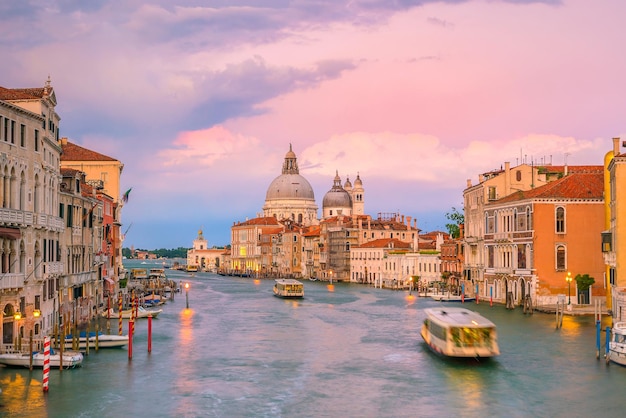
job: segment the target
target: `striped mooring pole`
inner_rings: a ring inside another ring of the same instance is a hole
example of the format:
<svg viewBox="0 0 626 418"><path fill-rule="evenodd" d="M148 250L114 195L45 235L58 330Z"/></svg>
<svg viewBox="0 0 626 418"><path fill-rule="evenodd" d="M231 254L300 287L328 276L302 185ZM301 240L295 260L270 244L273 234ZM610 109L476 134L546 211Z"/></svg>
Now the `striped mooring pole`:
<svg viewBox="0 0 626 418"><path fill-rule="evenodd" d="M49 382L50 360L50 337L46 336L44 339L44 353L43 376L43 391L48 393L49 386Z"/></svg>

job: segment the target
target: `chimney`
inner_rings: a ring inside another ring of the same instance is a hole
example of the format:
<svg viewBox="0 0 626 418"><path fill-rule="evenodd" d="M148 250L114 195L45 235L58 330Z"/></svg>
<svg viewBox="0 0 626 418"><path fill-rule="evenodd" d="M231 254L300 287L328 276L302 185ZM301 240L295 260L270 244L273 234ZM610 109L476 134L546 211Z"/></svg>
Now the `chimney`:
<svg viewBox="0 0 626 418"><path fill-rule="evenodd" d="M619 137L614 137L613 140L613 151L614 155L618 155L619 153L620 147L619 143L620 139Z"/></svg>
<svg viewBox="0 0 626 418"><path fill-rule="evenodd" d="M470 188L472 185L471 179L467 179L466 182L466 188Z"/></svg>

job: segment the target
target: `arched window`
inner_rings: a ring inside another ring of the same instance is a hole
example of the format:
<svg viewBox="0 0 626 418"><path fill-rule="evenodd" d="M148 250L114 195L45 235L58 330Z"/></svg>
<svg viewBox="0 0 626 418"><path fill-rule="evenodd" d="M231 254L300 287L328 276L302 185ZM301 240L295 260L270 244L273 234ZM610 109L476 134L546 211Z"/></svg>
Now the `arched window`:
<svg viewBox="0 0 626 418"><path fill-rule="evenodd" d="M558 271L562 271L566 270L566 249L564 245L557 245L556 250L556 270Z"/></svg>
<svg viewBox="0 0 626 418"><path fill-rule="evenodd" d="M557 207L555 213L555 219L556 233L565 233L565 209L562 207Z"/></svg>

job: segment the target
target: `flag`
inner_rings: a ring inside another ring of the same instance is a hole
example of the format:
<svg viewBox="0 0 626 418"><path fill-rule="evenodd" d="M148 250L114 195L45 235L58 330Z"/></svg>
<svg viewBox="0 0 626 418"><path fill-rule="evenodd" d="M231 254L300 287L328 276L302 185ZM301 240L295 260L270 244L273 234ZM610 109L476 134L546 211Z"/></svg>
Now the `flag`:
<svg viewBox="0 0 626 418"><path fill-rule="evenodd" d="M129 196L130 193L132 189L132 187L125 192L122 198L123 203L127 203Z"/></svg>
<svg viewBox="0 0 626 418"><path fill-rule="evenodd" d="M85 222L85 221L93 212L98 203L97 201L96 203L94 203L90 210L86 212L83 216L82 221Z"/></svg>

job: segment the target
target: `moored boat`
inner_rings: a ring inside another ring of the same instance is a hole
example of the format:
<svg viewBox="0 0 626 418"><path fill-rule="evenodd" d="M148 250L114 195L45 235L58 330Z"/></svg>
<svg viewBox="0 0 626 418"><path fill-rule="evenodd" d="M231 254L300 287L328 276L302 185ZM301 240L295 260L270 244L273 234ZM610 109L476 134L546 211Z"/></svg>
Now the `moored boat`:
<svg viewBox="0 0 626 418"><path fill-rule="evenodd" d="M131 317L138 318L146 318L151 315L155 319L162 311L162 309L147 309L139 305L135 314L133 314L133 309L129 309L121 311L121 315L123 319L130 319ZM118 311L114 311L113 309L105 310L101 315L106 318L119 318L120 314Z"/></svg>
<svg viewBox="0 0 626 418"><path fill-rule="evenodd" d="M25 367L29 368L31 364L31 353L17 352L19 353L10 353L0 354L0 363L10 367ZM74 351L64 351L62 358L62 368L72 368L81 366L83 361L83 357L82 353ZM61 356L60 352L51 349L50 351L49 364L51 368L60 368L61 364ZM32 366L36 368L43 368L44 362L44 353L40 351L32 353Z"/></svg>
<svg viewBox="0 0 626 418"><path fill-rule="evenodd" d="M430 297L434 300L442 302L464 302L475 301L475 297L470 297L466 295L457 295L449 293L442 293L438 294L431 294Z"/></svg>
<svg viewBox="0 0 626 418"><path fill-rule="evenodd" d="M86 349L88 341L90 348L96 348L96 342L99 349L100 348L120 348L128 344L129 339L128 335L105 334L101 332L97 332L97 338L95 332L89 333L89 339L85 332L81 332L78 339L79 349ZM73 346L74 340L73 336L70 334L65 337L65 348L70 350Z"/></svg>
<svg viewBox="0 0 626 418"><path fill-rule="evenodd" d="M613 362L622 366L626 366L626 322L618 322L614 324L611 330L611 334L609 342L608 353L608 359Z"/></svg>
<svg viewBox="0 0 626 418"><path fill-rule="evenodd" d="M500 354L497 338L496 325L476 312L462 308L440 308L424 309L426 316L421 329L421 336L429 347L436 353L447 357L468 358L489 358Z"/></svg>
<svg viewBox="0 0 626 418"><path fill-rule="evenodd" d="M303 283L297 280L293 279L276 279L273 289L274 295L278 297L287 298L302 298L304 295L304 287Z"/></svg>

